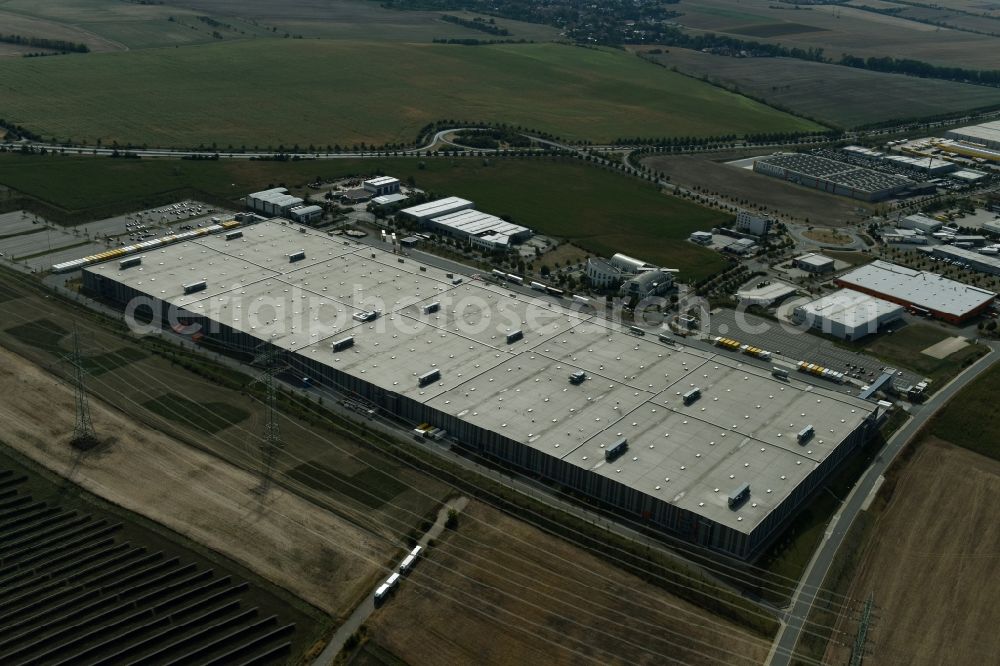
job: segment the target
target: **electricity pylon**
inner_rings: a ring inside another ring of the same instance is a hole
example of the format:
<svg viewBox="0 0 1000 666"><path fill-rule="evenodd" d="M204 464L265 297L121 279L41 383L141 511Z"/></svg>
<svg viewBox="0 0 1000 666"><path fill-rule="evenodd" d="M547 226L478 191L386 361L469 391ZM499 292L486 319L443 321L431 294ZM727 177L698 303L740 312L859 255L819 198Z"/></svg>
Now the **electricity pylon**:
<svg viewBox="0 0 1000 666"><path fill-rule="evenodd" d="M251 382L251 386L258 382L264 384L265 394L265 422L262 440L259 446L260 483L255 492L264 495L269 491L273 475L275 461L279 452L283 449L278 422L275 376L279 370L278 363L278 352L274 347L270 347L254 358L254 365L263 365L264 373Z"/></svg>
<svg viewBox="0 0 1000 666"><path fill-rule="evenodd" d="M81 449L90 449L99 442L92 421L84 378L86 373L84 369L81 355L78 330L74 329L74 345L72 353L64 357L73 367L74 374L73 379L75 393L76 415L73 437L70 444Z"/></svg>

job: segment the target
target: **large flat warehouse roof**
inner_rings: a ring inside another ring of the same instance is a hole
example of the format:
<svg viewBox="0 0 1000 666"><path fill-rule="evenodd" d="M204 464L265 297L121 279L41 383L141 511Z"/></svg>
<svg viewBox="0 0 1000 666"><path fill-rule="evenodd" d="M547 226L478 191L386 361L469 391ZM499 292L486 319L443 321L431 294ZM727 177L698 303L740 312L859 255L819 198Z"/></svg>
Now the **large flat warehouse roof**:
<svg viewBox="0 0 1000 666"><path fill-rule="evenodd" d="M120 270L117 263L101 264L87 270L216 321L385 390L398 394L598 475L748 534L799 487L878 406L796 378L783 382L743 359L631 335L620 325L564 307L552 299L512 293L494 285L468 280L456 286L444 271L361 244L271 221L243 228L243 238L209 237L161 249L137 267ZM743 483L751 483L751 498L736 510L729 509L726 498ZM622 438L628 439L628 452L608 463L602 451ZM185 295L182 284L195 277L206 282L206 290ZM359 322L353 315L376 308L382 315L373 321ZM681 396L695 386L701 390L700 399L686 405ZM796 434L811 424L816 436L799 445ZM567 378L580 369L588 379L575 386ZM417 378L435 369L441 376L421 385ZM353 345L334 351L332 343L353 336ZM305 258L292 262L288 256L304 248Z"/></svg>
<svg viewBox="0 0 1000 666"><path fill-rule="evenodd" d="M880 260L876 260L838 278L838 283L848 287L855 286L913 304L923 308L961 317L990 301L995 297L995 293L946 278L937 274L908 268Z"/></svg>

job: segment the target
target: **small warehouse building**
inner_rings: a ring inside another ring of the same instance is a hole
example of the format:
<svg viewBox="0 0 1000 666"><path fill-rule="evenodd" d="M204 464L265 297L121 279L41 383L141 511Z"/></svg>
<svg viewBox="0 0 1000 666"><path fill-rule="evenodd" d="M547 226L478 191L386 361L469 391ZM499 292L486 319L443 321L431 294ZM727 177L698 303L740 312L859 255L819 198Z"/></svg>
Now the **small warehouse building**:
<svg viewBox="0 0 1000 666"><path fill-rule="evenodd" d="M814 253L808 253L793 259L793 267L812 273L820 274L835 271L835 260L820 254Z"/></svg>
<svg viewBox="0 0 1000 666"><path fill-rule="evenodd" d="M958 261L967 265L974 270L993 275L1000 275L1000 259L994 256L952 245L938 245L933 248L932 255L936 257L953 261Z"/></svg>
<svg viewBox="0 0 1000 666"><path fill-rule="evenodd" d="M404 209L399 212L402 217L421 223L456 212L474 208L474 202L457 197L447 197Z"/></svg>
<svg viewBox="0 0 1000 666"><path fill-rule="evenodd" d="M374 196L379 196L395 194L399 192L400 188L400 181L394 177L384 176L374 178L363 181L363 188Z"/></svg>
<svg viewBox="0 0 1000 666"><path fill-rule="evenodd" d="M908 229L921 231L927 234L931 234L939 231L942 227L944 223L926 215L919 213L907 216L899 220L897 227L903 229Z"/></svg>
<svg viewBox="0 0 1000 666"><path fill-rule="evenodd" d="M317 205L306 205L290 209L290 216L292 220L300 223L307 224L321 218L323 214L323 209Z"/></svg>
<svg viewBox="0 0 1000 666"><path fill-rule="evenodd" d="M994 292L964 284L937 274L908 268L880 260L876 260L836 279L837 286L861 292L899 304L917 313L926 314L953 324L961 324L980 314L992 304L996 296Z"/></svg>
<svg viewBox="0 0 1000 666"><path fill-rule="evenodd" d="M256 212L266 216L274 216L287 217L292 209L303 205L303 199L290 195L286 188L280 187L249 194L246 200L247 207Z"/></svg>
<svg viewBox="0 0 1000 666"><path fill-rule="evenodd" d="M856 340L877 332L886 325L902 318L904 309L901 305L849 289L842 289L836 292L801 306L796 307L792 316L796 322L806 324L812 329L846 340Z"/></svg>
<svg viewBox="0 0 1000 666"><path fill-rule="evenodd" d="M511 223L493 215L470 209L466 209L437 217L424 222L425 226L444 235L463 240L473 245L490 249L502 249L530 238L534 234L531 230L523 226Z"/></svg>
<svg viewBox="0 0 1000 666"><path fill-rule="evenodd" d="M704 231L694 231L688 238L693 242L702 245L710 245L713 241L713 237L712 233Z"/></svg>

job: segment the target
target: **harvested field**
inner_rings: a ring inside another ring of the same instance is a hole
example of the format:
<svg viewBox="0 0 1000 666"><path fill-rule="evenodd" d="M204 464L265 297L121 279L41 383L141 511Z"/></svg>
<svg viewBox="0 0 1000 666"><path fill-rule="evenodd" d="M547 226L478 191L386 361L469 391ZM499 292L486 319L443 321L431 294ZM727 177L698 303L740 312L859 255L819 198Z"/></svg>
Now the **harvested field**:
<svg viewBox="0 0 1000 666"><path fill-rule="evenodd" d="M14 34L30 37L37 37L86 44L91 52L114 51L124 48L119 44L80 27L58 21L50 20L7 11L0 11L0 31L4 34ZM25 52L37 52L46 50L29 47L18 47L14 45L0 43L0 55L20 55ZM9 52L12 47L20 50ZM3 3L3 8L7 9L7 3Z"/></svg>
<svg viewBox="0 0 1000 666"><path fill-rule="evenodd" d="M961 83L877 72L788 58L737 58L707 54L691 50L671 47L660 54L646 56L668 67L676 67L679 71L752 96L797 114L840 127L852 127L883 122L935 116L1000 105L1000 89Z"/></svg>
<svg viewBox="0 0 1000 666"><path fill-rule="evenodd" d="M384 662L386 652L413 666L466 663L487 665L528 664L623 663L760 664L766 656L770 642L746 632L603 562L578 548L479 503L472 503L460 516L457 531L446 532L395 596L369 620L372 649L366 651L368 663Z"/></svg>
<svg viewBox="0 0 1000 666"><path fill-rule="evenodd" d="M1000 636L995 629L1000 623L1000 577L996 573L1000 539L1000 522L996 499L1000 494L1000 463L955 446L932 436L920 442L916 456L908 462L892 488L882 488L892 494L887 507L874 524L874 537L866 546L849 595L858 600L873 592L878 614L871 638L876 650L864 663L923 665L992 663L1000 652ZM835 646L829 650L823 663L847 663L849 651ZM854 624L841 617L840 629L854 633Z"/></svg>
<svg viewBox="0 0 1000 666"><path fill-rule="evenodd" d="M781 34L776 36L762 35L749 40L777 43L789 48L823 49L825 57L839 59L842 53L863 57L905 57L937 64L980 69L996 68L995 54L1000 46L1000 39L991 36L938 28L933 25L837 4L815 4L795 9L796 5L785 3L744 3L739 0L701 0L683 4L684 15L678 19L681 24L696 31L730 34L736 38L748 38L737 30L745 30L749 26L773 26L777 24L805 24L822 30ZM768 27L764 31L773 31L778 28Z"/></svg>
<svg viewBox="0 0 1000 666"><path fill-rule="evenodd" d="M74 395L68 386L17 355L0 348L0 392L7 397L0 404L0 422L5 423L4 441L12 448L106 500L147 517L242 564L249 569L335 616L347 612L356 598L366 590L393 548L349 523L277 487L263 499L252 492L257 483L256 476L136 423L98 400L91 399L94 425L100 435L113 436L113 441L85 455L73 450L66 442L74 421Z"/></svg>
<svg viewBox="0 0 1000 666"><path fill-rule="evenodd" d="M641 160L651 169L663 172L670 177L671 182L687 187L699 186L702 190L715 191L731 199L746 200L783 213L798 221L807 221L811 224L834 227L841 227L865 219L872 212L863 203L800 186L774 178L755 173L751 170L729 165L700 156L654 156ZM863 215L858 213L859 208L865 211ZM726 159L739 159L735 155Z"/></svg>

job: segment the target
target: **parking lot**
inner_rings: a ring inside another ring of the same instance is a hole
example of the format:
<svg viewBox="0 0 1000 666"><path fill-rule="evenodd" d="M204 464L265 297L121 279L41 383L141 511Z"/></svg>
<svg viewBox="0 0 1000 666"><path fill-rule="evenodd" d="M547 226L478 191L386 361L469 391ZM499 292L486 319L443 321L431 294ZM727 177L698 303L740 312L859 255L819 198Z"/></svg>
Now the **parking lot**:
<svg viewBox="0 0 1000 666"><path fill-rule="evenodd" d="M724 336L770 351L792 362L803 361L817 364L841 372L860 382L869 383L879 377L885 364L872 356L839 347L830 341L791 326L745 313L727 309L712 310L709 327L713 335ZM903 375L897 375L897 382L911 384L919 382L922 378L909 371L902 371Z"/></svg>
<svg viewBox="0 0 1000 666"><path fill-rule="evenodd" d="M59 226L26 211L16 211L0 215L0 260L25 264L37 271L46 270L54 264L90 255L112 248L139 242L182 230L213 224L213 218L229 218L232 211L219 210L198 202L186 201L158 208L136 212L72 227Z"/></svg>

